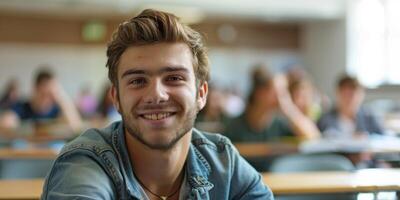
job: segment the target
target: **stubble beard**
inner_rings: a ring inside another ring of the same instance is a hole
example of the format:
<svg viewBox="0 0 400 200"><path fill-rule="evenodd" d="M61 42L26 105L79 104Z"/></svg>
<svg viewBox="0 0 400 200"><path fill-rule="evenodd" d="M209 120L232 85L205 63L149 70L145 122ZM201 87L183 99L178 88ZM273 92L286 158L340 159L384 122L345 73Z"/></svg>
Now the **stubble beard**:
<svg viewBox="0 0 400 200"><path fill-rule="evenodd" d="M167 151L173 148L181 138L185 136L193 128L197 113L196 108L192 108L186 115L181 117L184 119L182 123L177 125L178 127L173 130L176 133L170 133L175 135L174 138L169 141L162 143L154 143L145 139L144 135L145 134L138 126L133 123L134 112L126 113L122 109L122 117L123 123L127 133L132 136L136 139L141 143L151 149L156 150Z"/></svg>

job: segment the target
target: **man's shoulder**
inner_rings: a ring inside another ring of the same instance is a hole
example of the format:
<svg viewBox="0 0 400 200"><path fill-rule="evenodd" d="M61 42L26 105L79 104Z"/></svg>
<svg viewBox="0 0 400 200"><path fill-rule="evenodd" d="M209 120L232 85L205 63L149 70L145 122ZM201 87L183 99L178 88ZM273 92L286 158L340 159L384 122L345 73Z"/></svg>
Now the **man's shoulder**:
<svg viewBox="0 0 400 200"><path fill-rule="evenodd" d="M219 153L224 153L227 149L227 148L231 149L232 145L231 141L226 137L218 133L212 133L201 131L197 129L193 129L192 139L192 143L195 147L200 148L206 148L215 150Z"/></svg>
<svg viewBox="0 0 400 200"><path fill-rule="evenodd" d="M86 150L98 153L100 153L104 151L112 149L112 139L113 135L117 136L116 132L114 135L114 132L118 130L119 122L116 122L104 128L100 129L92 128L85 131L83 133L67 144L65 145L60 154L64 154L75 150Z"/></svg>

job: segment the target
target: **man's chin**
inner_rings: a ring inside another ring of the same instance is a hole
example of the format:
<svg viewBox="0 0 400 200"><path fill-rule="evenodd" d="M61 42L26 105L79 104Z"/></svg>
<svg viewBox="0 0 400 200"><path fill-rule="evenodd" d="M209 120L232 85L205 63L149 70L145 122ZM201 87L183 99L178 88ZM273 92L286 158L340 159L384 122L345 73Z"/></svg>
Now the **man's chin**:
<svg viewBox="0 0 400 200"><path fill-rule="evenodd" d="M176 144L177 143L155 143L151 144L147 143L146 146L153 150L166 151L167 151L173 148Z"/></svg>
<svg viewBox="0 0 400 200"><path fill-rule="evenodd" d="M146 146L150 149L155 150L166 151L171 149L175 147L179 142L182 138L183 137L178 137L176 138L160 139L162 138L153 139L155 138L147 140L145 139L139 139L139 142Z"/></svg>

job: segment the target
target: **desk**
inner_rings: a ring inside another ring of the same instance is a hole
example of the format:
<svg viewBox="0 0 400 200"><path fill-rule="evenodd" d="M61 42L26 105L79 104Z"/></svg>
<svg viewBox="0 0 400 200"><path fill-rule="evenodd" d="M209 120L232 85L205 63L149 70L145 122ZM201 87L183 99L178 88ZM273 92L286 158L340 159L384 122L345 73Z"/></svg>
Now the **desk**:
<svg viewBox="0 0 400 200"><path fill-rule="evenodd" d="M34 148L20 149L4 148L0 148L0 160L7 159L54 159L58 156L58 151L48 148Z"/></svg>
<svg viewBox="0 0 400 200"><path fill-rule="evenodd" d="M294 153L298 152L298 148L296 144L292 143L278 143L270 142L268 143L234 143L234 145L242 156L247 158L252 157L265 157L279 155L285 154Z"/></svg>
<svg viewBox="0 0 400 200"><path fill-rule="evenodd" d="M1 180L0 183L0 198L1 200L5 199L10 200L39 200L41 195L44 182L44 180L42 179L31 179L27 180Z"/></svg>
<svg viewBox="0 0 400 200"><path fill-rule="evenodd" d="M400 190L400 169L366 169L364 170L359 170L355 172L312 172L290 173L263 173L263 180L271 189L275 195L313 194L330 193L341 193L350 192L354 193L363 192L392 191L396 191Z"/></svg>
<svg viewBox="0 0 400 200"><path fill-rule="evenodd" d="M355 172L315 172L293 173L284 173L280 174L274 173L263 173L263 181L270 187L275 195L315 194L326 193L360 192L372 192L389 190L391 191L400 190L400 169L367 169L365 170L359 170ZM28 200L39 199L41 194L44 181L43 179L32 179L28 180L0 180L0 199L30 199Z"/></svg>
<svg viewBox="0 0 400 200"><path fill-rule="evenodd" d="M355 153L366 152L375 154L386 153L400 153L400 140L398 137L384 136L375 135L367 138L351 139L326 139L314 140L302 142L299 146L299 151L303 153L317 153L332 152L351 153Z"/></svg>
<svg viewBox="0 0 400 200"><path fill-rule="evenodd" d="M0 137L1 137L6 140L10 141L14 140L19 139L25 140L31 142L48 142L56 140L69 140L77 136L78 135L73 135L72 133L68 134L60 134L54 135L46 133L30 133L20 132L17 130L12 130L8 129L0 128Z"/></svg>

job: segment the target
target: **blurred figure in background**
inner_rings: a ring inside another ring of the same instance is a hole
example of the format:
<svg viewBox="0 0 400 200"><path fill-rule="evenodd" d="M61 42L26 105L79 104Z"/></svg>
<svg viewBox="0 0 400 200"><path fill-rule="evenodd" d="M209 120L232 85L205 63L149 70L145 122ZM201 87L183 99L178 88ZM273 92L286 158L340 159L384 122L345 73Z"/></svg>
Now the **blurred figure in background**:
<svg viewBox="0 0 400 200"><path fill-rule="evenodd" d="M116 109L112 101L111 90L111 86L108 82L104 87L101 94L99 103L97 109L97 113L99 113L101 118L107 123L113 122L119 120L121 120L121 116L120 115Z"/></svg>
<svg viewBox="0 0 400 200"><path fill-rule="evenodd" d="M16 79L13 79L8 82L4 91L2 95L1 94L0 105L0 110L7 110L11 108L18 102L19 98L19 96L18 83Z"/></svg>
<svg viewBox="0 0 400 200"><path fill-rule="evenodd" d="M18 117L11 111L7 110L5 111L0 111L0 129L13 129L17 128L20 123L20 121ZM3 133L1 130L0 132L1 136Z"/></svg>
<svg viewBox="0 0 400 200"><path fill-rule="evenodd" d="M227 117L226 116L224 107L226 100L223 93L218 89L213 86L209 85L209 90L208 95L207 102L205 106L198 114L196 120L195 127L201 130L211 132L215 132L222 133L225 129L224 124L226 124Z"/></svg>
<svg viewBox="0 0 400 200"><path fill-rule="evenodd" d="M237 87L233 84L233 86L222 91L224 99L225 99L224 102L223 107L227 117L230 118L238 117L241 113L242 114L245 108L246 104L245 100L241 97L244 96L240 94Z"/></svg>
<svg viewBox="0 0 400 200"><path fill-rule="evenodd" d="M314 123L306 116L301 112L293 102L287 88L287 79L283 76L278 76L274 77L270 74L268 72L264 66L258 66L253 69L252 76L253 86L252 86L245 111L242 115L229 122L227 126L226 135L234 142L260 142L274 140L279 140L283 137L294 136L304 139L309 139L318 138L320 133ZM276 112L280 109L280 113Z"/></svg>
<svg viewBox="0 0 400 200"><path fill-rule="evenodd" d="M288 89L293 102L304 115L308 117L314 122L316 122L319 118L321 113L321 109L317 102L315 102L315 99L314 88L311 82L305 78L300 78L294 79L289 77L289 82Z"/></svg>
<svg viewBox="0 0 400 200"><path fill-rule="evenodd" d="M369 110L362 106L365 94L364 89L356 78L347 75L343 75L338 79L336 90L336 106L330 111L324 114L318 122L318 126L323 133L324 136L332 138L347 138L363 136L374 133L379 134L383 134L384 132L383 128L374 115Z"/></svg>
<svg viewBox="0 0 400 200"><path fill-rule="evenodd" d="M81 89L81 90L78 96L77 103L76 102L79 111L81 115L85 118L89 118L93 117L96 113L97 105L98 104L97 101L96 97L93 95L91 90L89 86L87 85Z"/></svg>
<svg viewBox="0 0 400 200"><path fill-rule="evenodd" d="M288 82L289 91L294 102L301 110L315 122L316 122L324 111L328 111L332 106L330 105L332 104L330 98L326 94L321 91L313 84L303 66L298 64L292 64L294 65L287 66L286 73L287 78ZM308 102L311 107L311 111L304 112L305 106ZM299 99L302 102L298 102L298 97Z"/></svg>
<svg viewBox="0 0 400 200"><path fill-rule="evenodd" d="M0 102L0 129L12 129L17 128L20 122L17 116L16 116L14 112L10 111L11 108L16 105L19 99L18 83L16 79L11 79L7 84L1 97ZM3 131L0 131L0 134L3 134Z"/></svg>
<svg viewBox="0 0 400 200"><path fill-rule="evenodd" d="M60 117L64 118L69 126L75 131L78 131L81 127L81 119L79 114L75 106L56 79L51 71L47 69L41 69L36 75L31 98L27 101L22 101L16 104L12 107L12 111L17 115L20 120L30 120L34 122L38 122L44 120L49 120L56 119Z"/></svg>

